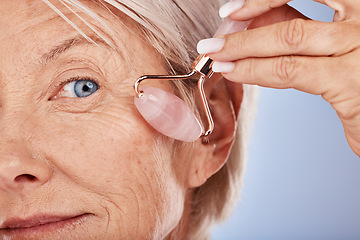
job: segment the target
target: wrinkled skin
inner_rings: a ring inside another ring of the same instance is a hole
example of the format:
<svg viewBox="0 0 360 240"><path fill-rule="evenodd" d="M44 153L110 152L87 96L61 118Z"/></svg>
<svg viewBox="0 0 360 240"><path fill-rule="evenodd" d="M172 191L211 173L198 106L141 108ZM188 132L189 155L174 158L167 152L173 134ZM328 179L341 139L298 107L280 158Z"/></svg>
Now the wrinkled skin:
<svg viewBox="0 0 360 240"><path fill-rule="evenodd" d="M188 239L190 232L193 189L201 186L226 163L234 141L237 117L241 105L243 88L242 84L230 83L218 74L207 80L205 86L215 125L213 133L203 142L201 138L191 144L181 144L159 134L145 122L135 108L133 84L138 77L145 74L168 74L164 58L140 35L139 26L120 12L113 9L114 15L95 1L82 1L100 16L107 26L105 27L82 12L76 12L105 38L100 38L83 22L59 2L52 1L70 20L96 43L89 42L41 0L2 0L0 6L0 197L0 239ZM174 93L174 86L167 81L142 83ZM111 49L105 40L116 48ZM197 108L202 109L202 105L199 101Z"/></svg>
<svg viewBox="0 0 360 240"><path fill-rule="evenodd" d="M136 111L133 102L134 94L132 84L137 77L145 73L165 74L162 60L154 50L124 27L116 29L120 38L113 39L122 52L116 52L103 43L91 44L82 40L65 51L54 53L53 49L80 34L41 1L22 1L4 0L0 5L0 173L0 227L8 219L25 219L51 215L72 217L86 214L73 224L65 224L52 230L46 229L42 231L30 230L26 235L11 233L5 229L0 229L0 239L37 239L161 239L177 227L183 215L186 188L180 176L186 167L186 162L179 168L173 160L173 141L162 137L148 126ZM100 88L85 98L73 97L62 88L70 78L95 79ZM89 35L95 35L65 8L58 4L59 8ZM160 87L171 90L170 84L161 83ZM124 18L123 22L131 28L131 22ZM117 19L107 19L109 23Z"/></svg>

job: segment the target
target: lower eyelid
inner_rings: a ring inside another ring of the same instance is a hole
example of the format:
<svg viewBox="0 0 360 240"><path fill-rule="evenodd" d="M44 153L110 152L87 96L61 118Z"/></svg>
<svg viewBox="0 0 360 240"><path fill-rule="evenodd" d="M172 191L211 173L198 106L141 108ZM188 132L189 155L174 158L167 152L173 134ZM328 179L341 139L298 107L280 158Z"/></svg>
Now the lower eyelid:
<svg viewBox="0 0 360 240"><path fill-rule="evenodd" d="M70 113L89 113L102 106L103 106L104 95L100 92L97 91L87 97L58 97L58 99L54 99L55 101L49 106L51 106L50 111L52 111L55 113L59 112Z"/></svg>

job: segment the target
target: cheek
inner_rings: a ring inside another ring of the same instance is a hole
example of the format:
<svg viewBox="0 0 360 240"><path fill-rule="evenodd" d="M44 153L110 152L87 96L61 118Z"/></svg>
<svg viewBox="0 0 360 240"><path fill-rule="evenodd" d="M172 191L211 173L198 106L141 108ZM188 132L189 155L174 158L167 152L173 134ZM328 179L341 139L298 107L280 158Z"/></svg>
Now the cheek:
<svg viewBox="0 0 360 240"><path fill-rule="evenodd" d="M181 216L183 201L183 191L178 184L173 168L171 147L164 141L155 139L162 139L158 134L147 126L134 109L125 109L115 105L97 113L81 114L77 115L66 114L61 117L53 117L52 124L48 124L44 131L49 137L44 136L47 148L46 152L51 162L80 192L86 192L86 198L89 193L92 199L102 201L112 220L110 226L127 235L138 234L133 238L138 238L150 232L157 232L161 235L171 230L177 223Z"/></svg>

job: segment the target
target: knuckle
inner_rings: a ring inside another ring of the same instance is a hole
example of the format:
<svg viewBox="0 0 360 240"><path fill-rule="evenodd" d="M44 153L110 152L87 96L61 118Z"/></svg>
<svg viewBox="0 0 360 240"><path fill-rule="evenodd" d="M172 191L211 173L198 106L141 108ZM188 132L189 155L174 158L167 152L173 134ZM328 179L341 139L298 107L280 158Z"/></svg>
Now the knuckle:
<svg viewBox="0 0 360 240"><path fill-rule="evenodd" d="M274 74L280 86L289 88L293 86L293 82L295 78L295 75L297 64L294 56L284 56L276 59L274 63Z"/></svg>
<svg viewBox="0 0 360 240"><path fill-rule="evenodd" d="M340 119L344 122L354 122L358 123L360 119L360 107L357 105L352 103L352 101L346 101L348 102L332 103L336 112Z"/></svg>
<svg viewBox="0 0 360 240"><path fill-rule="evenodd" d="M247 75L248 79L247 80L251 82L255 82L256 80L256 74L257 72L255 68L256 68L257 64L256 65L256 60L252 58L251 58L249 59L248 60L248 64Z"/></svg>
<svg viewBox="0 0 360 240"><path fill-rule="evenodd" d="M352 109L345 110L341 109L336 111L338 112L337 113L340 119L344 121L344 120L346 121L350 121L354 119L356 116L357 118L358 112L356 110Z"/></svg>
<svg viewBox="0 0 360 240"><path fill-rule="evenodd" d="M280 32L280 40L283 44L284 46L288 48L293 52L295 53L300 50L299 48L301 47L304 41L304 36L305 32L304 30L305 20L301 19L295 19L290 21L286 22L285 26Z"/></svg>
<svg viewBox="0 0 360 240"><path fill-rule="evenodd" d="M244 49L242 48L246 47L247 44L245 43L246 39L245 34L241 33L243 34L236 34L235 36L235 40L234 38L236 49Z"/></svg>

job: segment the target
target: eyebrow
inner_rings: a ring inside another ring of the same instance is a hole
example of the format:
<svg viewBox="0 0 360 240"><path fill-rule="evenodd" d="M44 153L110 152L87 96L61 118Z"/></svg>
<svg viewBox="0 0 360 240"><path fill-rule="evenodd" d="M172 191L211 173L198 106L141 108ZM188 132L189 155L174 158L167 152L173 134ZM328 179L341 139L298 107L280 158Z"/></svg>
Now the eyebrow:
<svg viewBox="0 0 360 240"><path fill-rule="evenodd" d="M94 41L92 42L86 39L81 35L79 35L72 38L66 40L61 43L61 44L56 46L48 52L42 55L40 63L45 64L50 62L54 60L60 55L64 53L70 49L76 46L83 45L89 45L102 46L107 48L111 50L115 49L108 44L102 39L101 38L92 36L90 38Z"/></svg>

